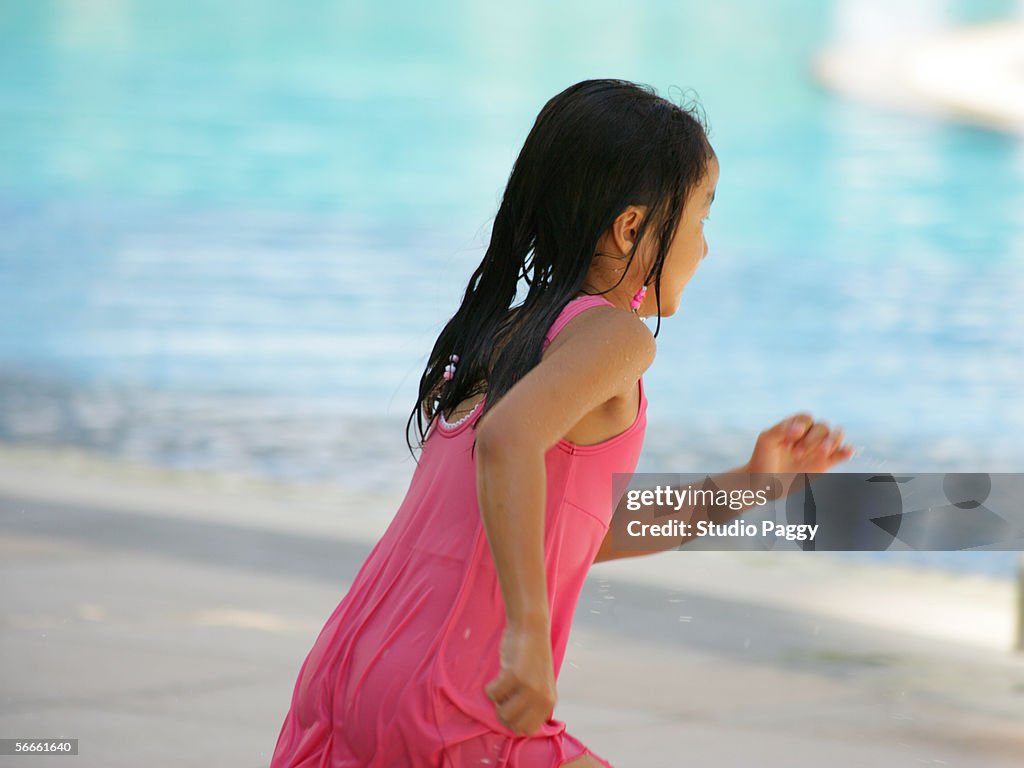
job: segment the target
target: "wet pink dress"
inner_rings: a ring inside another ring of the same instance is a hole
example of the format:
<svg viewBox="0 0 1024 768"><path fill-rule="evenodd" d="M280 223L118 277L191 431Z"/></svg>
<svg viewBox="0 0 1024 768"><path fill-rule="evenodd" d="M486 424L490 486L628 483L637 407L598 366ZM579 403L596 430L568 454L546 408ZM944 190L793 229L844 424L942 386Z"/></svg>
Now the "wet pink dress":
<svg viewBox="0 0 1024 768"><path fill-rule="evenodd" d="M484 688L499 673L499 646L506 619L494 562L478 510L474 461L470 451L482 403L453 426L436 420L428 434L405 499L319 635L301 667L270 766L274 768L451 767L556 768L586 753L610 767L567 731L565 722L550 717L534 735L518 735L502 725ZM585 577L607 530L612 512L612 472L634 472L645 432L647 403L641 379L638 383L640 403L635 422L623 432L597 445L579 446L562 439L546 453L545 555L554 668L556 679L566 651L573 616ZM589 307L610 303L597 295L571 300L547 333L544 348L572 318Z"/></svg>

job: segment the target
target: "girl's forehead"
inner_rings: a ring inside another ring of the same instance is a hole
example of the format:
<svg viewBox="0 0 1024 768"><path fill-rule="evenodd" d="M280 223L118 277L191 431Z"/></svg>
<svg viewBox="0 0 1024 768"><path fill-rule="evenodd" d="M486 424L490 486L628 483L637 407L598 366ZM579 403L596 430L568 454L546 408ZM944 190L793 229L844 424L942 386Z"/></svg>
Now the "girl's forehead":
<svg viewBox="0 0 1024 768"><path fill-rule="evenodd" d="M704 175L700 180L695 191L700 193L702 200L706 196L712 196L717 186L720 170L717 160L713 155L708 164Z"/></svg>
<svg viewBox="0 0 1024 768"><path fill-rule="evenodd" d="M713 199L716 187L719 179L720 169L717 158L713 156L710 161L708 167L705 177L702 181L703 185L708 191L708 196Z"/></svg>
<svg viewBox="0 0 1024 768"><path fill-rule="evenodd" d="M717 180L720 170L720 165L717 154L712 153L708 163L707 174Z"/></svg>

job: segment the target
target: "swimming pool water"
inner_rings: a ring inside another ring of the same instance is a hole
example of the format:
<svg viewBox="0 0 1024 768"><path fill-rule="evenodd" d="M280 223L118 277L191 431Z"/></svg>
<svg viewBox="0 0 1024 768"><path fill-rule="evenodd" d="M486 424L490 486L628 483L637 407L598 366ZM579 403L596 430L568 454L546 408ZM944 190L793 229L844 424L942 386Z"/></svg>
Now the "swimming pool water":
<svg viewBox="0 0 1024 768"><path fill-rule="evenodd" d="M643 4L625 20L610 3L485 7L470 3L362 5L333 3L203 2L184 15L178 3L125 1L108 3L40 2L6 6L0 35L0 249L0 440L41 445L66 443L183 466L239 468L290 478L404 487L412 468L402 433L425 357L481 256L510 166L542 104L580 78L612 76L646 82L677 102L693 87L707 115L722 171L708 230L711 252L686 291L681 311L661 324L658 360L645 377L651 404L643 471L713 471L745 461L758 431L799 409L839 423L865 451L849 470L1018 471L1024 468L1024 312L1024 149L1020 138L859 105L821 89L809 74L814 53L847 35L866 4L788 0L781 3ZM983 21L1020 12L1012 2L920 4L908 28Z"/></svg>

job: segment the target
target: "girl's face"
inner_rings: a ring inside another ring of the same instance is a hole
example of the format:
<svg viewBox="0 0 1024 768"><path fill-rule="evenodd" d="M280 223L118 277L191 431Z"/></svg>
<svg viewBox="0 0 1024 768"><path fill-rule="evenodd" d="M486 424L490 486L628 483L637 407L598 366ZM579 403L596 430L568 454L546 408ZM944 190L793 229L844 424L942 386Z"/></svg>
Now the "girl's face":
<svg viewBox="0 0 1024 768"><path fill-rule="evenodd" d="M713 156L709 162L707 175L691 193L685 205L663 267L661 282L661 316L669 316L675 313L680 305L683 290L708 252L708 248L704 233L704 221L707 217L714 197L720 170L717 157ZM652 285L648 291L638 313L643 316L657 314L658 308Z"/></svg>

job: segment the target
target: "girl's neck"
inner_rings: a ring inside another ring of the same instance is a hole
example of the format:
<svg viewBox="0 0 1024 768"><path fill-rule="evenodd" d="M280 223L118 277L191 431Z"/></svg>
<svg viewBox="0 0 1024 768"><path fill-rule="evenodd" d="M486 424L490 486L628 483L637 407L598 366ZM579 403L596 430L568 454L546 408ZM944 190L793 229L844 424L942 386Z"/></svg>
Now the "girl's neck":
<svg viewBox="0 0 1024 768"><path fill-rule="evenodd" d="M590 292L585 289L579 292L573 300L586 296L598 295L605 299L618 308L628 311L632 311L627 300L622 306L612 292L606 293Z"/></svg>

